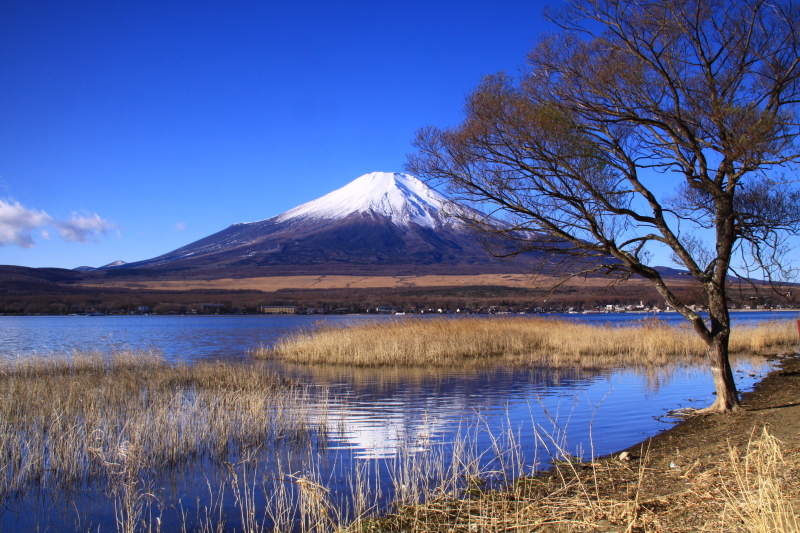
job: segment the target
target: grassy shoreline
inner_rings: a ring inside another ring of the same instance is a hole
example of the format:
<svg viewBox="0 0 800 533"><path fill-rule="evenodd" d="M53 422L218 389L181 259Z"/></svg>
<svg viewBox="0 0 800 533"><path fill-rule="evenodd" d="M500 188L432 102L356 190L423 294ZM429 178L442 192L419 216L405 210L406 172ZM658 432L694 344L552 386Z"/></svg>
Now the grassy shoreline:
<svg viewBox="0 0 800 533"><path fill-rule="evenodd" d="M99 483L114 506L117 531L220 531L231 518L222 508L233 504L242 517L234 527L256 531L287 531L293 524L308 532L425 531L551 531L697 531L700 516L714 531L753 531L737 513L764 514L759 506L752 513L753 486L772 488L769 506L799 510L800 478L800 380L800 359L788 358L746 399L744 416L691 419L631 450L630 462L608 458L579 462L556 450L565 459L548 473L527 477L514 434L491 435L500 462L481 468L481 454L467 439L454 444L452 455L439 448L421 453L410 446L406 455L392 460L393 508L377 505L380 491L367 470L354 470L347 481L354 494L344 507L331 493L319 471L306 460L320 450L308 445L313 438L323 438L337 423L320 410L314 419L308 417L308 398L303 387L272 374L264 363L170 363L154 351L121 350L113 353L75 352L69 357L30 357L0 364L0 503L30 487L69 491L89 483ZM192 518L183 514L168 528L165 504L151 481L165 471L184 469L194 459L221 463L220 487L209 487L209 503ZM267 464L259 453L286 441L299 463ZM778 326L771 335L751 332L740 342L772 351L786 332ZM632 332L655 329L655 339L664 339L663 324L647 323ZM486 482L500 475L502 490ZM713 522L720 512L735 522ZM753 431L774 424L768 435ZM263 494L267 502L259 504L255 493ZM691 517L674 514L692 508ZM765 530L797 532L791 528Z"/></svg>
<svg viewBox="0 0 800 533"><path fill-rule="evenodd" d="M259 358L275 357L291 363L356 366L441 367L457 365L487 366L492 365L564 367L592 369L627 367L639 368L677 364L698 364L705 359L706 347L689 326L670 326L662 321L650 319L633 326L595 325L535 317L504 317L500 318L426 319L411 319L383 322L366 322L346 327L327 325L289 335L281 339L272 347L260 347L253 355ZM797 345L797 332L793 321L779 321L733 328L730 345L730 355L760 355L791 350Z"/></svg>
<svg viewBox="0 0 800 533"><path fill-rule="evenodd" d="M35 485L56 490L79 483L98 481L112 485L120 475L146 475L155 468L162 470L177 468L196 458L223 461L243 451L293 435L299 439L312 430L306 420L281 416L292 406L303 404L305 393L302 388L257 365L213 363L184 364L167 362L161 353L150 350L118 350L109 354L100 352L74 352L69 356L33 356L0 363L0 500Z"/></svg>
<svg viewBox="0 0 800 533"><path fill-rule="evenodd" d="M457 498L440 497L421 504L399 506L396 511L379 519L363 521L345 530L349 533L496 532L528 531L542 533L593 532L624 533L691 533L699 531L717 531L725 533L800 533L800 401L800 353L780 358L776 368L743 398L743 412L734 416L713 415L692 417L655 436L613 454L587 461L562 460L549 470L532 476L520 476L502 490L485 490L479 485Z"/></svg>

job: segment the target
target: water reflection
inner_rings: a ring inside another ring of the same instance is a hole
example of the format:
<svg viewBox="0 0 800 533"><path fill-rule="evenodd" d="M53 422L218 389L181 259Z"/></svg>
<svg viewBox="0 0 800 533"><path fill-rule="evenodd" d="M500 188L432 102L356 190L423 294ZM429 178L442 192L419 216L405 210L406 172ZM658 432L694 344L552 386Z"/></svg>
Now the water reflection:
<svg viewBox="0 0 800 533"><path fill-rule="evenodd" d="M0 518L0 528L9 531L52 530L117 530L118 507L131 495L144 505L150 525L157 517L164 531L199 528L224 515L227 530L246 528L248 519L240 504L245 484L251 489L249 504L264 523L298 524L303 491L318 484L342 517L359 515L364 500L375 510L385 509L395 497L409 502L419 495L419 485L463 479L462 472L453 469L453 456L469 458L463 463L512 475L545 464L560 451L584 457L603 455L627 447L669 426L661 417L679 407L703 407L713 402L713 381L705 367L677 367L652 371L617 369L598 371L567 369L353 369L293 366L273 362L270 368L310 388L306 401L294 407L303 413L281 413L306 419L315 430L307 439L279 438L217 463L205 457L188 458L175 469L152 468L130 484L104 485L89 481L59 492L43 484L0 496L6 510ZM46 318L0 319L0 341L9 354L92 347L127 346L156 346L172 360L247 359L247 350L299 327L313 327L316 317L138 317ZM747 390L770 366L762 360L743 360L736 363L737 387ZM332 317L344 324L354 318ZM355 498L356 486L364 498Z"/></svg>
<svg viewBox="0 0 800 533"><path fill-rule="evenodd" d="M447 372L362 370L349 377L339 369L286 367L283 373L311 385L311 392L298 415L318 430L309 439L281 440L256 446L245 454L218 462L190 457L176 469L143 471L140 478L111 485L95 484L90 480L71 491L54 491L44 485L31 487L31 491L4 495L5 512L0 523L5 531L45 530L50 523L55 530L116 530L119 509L132 495L151 522L157 517L164 531L205 527L209 520L224 517L226 530L246 528L247 513L242 513L242 489L249 487L248 503L268 525L280 520L287 527L297 527L302 516L303 487L317 487L344 521L359 514L359 503L370 499L372 510L386 509L393 500L414 501L429 486L464 483L464 464L476 471L493 471L503 480L546 465L552 456L566 453L579 457L598 456L626 447L668 426L654 418L677 406L706 406L712 399L713 383L704 368L672 368L659 377L657 390L649 387L645 374L621 369L601 372L573 371L552 372L542 369ZM737 385L746 390L769 365L764 363L745 362L737 365Z"/></svg>
<svg viewBox="0 0 800 533"><path fill-rule="evenodd" d="M428 442L452 435L461 428L479 425L497 433L512 430L518 432L526 455L544 457L547 452L533 447L537 434L547 434L567 441L571 449L594 450L597 456L624 448L665 428L661 417L671 410L684 407L705 407L713 402L714 382L705 367L681 367L644 371L620 369L602 371L534 368L521 370L497 369L458 372L416 369L345 369L333 367L286 367L282 371L294 379L324 387L331 393L319 410L343 430L332 439L339 446L350 448L358 458L383 458L395 456L410 442ZM762 358L741 358L735 364L739 390L748 390L770 367Z"/></svg>

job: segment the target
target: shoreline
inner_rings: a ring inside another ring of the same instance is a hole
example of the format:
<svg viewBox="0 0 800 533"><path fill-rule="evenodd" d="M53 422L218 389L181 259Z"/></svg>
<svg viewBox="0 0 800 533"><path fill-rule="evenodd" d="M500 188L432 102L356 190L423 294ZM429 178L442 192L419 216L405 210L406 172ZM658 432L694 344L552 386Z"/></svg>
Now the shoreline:
<svg viewBox="0 0 800 533"><path fill-rule="evenodd" d="M483 312L449 312L445 313L433 312L403 312L399 316L397 312L387 313L366 312L342 313L252 313L224 313L220 314L200 313L104 313L88 314L84 313L54 314L40 313L32 314L0 313L0 318L55 317L85 317L89 316L112 317L206 317L260 317L273 318L318 317L325 319L331 317L372 317L421 316L426 317L449 316L469 317L473 316L482 317L505 316L547 317L556 316L560 318L567 316L580 315L602 316L607 315L646 315L656 317L662 315L681 316L677 311L627 310L625 311L576 312L558 311L528 312L497 312L493 313ZM729 309L730 314L747 313L779 313L784 314L795 313L800 321L800 308L790 309L738 309Z"/></svg>
<svg viewBox="0 0 800 533"><path fill-rule="evenodd" d="M662 522L665 530L675 532L705 530L717 514L725 511L714 498L704 496L710 495L708 484L725 484L731 473L725 474L725 467L730 465L733 451L744 456L766 431L776 439L786 463L781 466L787 483L784 487L786 497L794 503L795 521L800 514L800 353L796 352L776 359L778 365L755 385L752 390L741 395L742 411L731 415L693 415L656 435L601 459L619 463L620 454L628 452L632 466L641 463L647 470L652 469L650 482L645 484L637 497L645 501L662 503L677 499L673 508L660 509L657 504L651 507L653 523ZM695 498L679 503L681 494L695 493ZM751 531L730 524L723 531Z"/></svg>
<svg viewBox="0 0 800 533"><path fill-rule="evenodd" d="M794 353L770 358L778 364L747 392L741 394L742 411L729 415L690 415L673 426L622 450L599 458L596 462L623 467L607 481L622 486L631 484L630 470L638 470L639 477L635 498L639 508L634 510L641 523L634 518L632 527L621 527L604 518L589 527L585 531L624 532L656 532L685 533L710 530L751 532L755 531L729 510L730 501L720 497L737 493L731 469L732 453L745 458L754 447L762 447L764 431L776 439L785 463L781 464L784 495L793 503L794 527L774 529L782 533L796 532L800 508L800 351ZM542 532L563 530L557 526L551 528L543 527ZM552 472L548 474L554 478L564 475ZM624 492L631 497L629 486Z"/></svg>
<svg viewBox="0 0 800 533"><path fill-rule="evenodd" d="M695 415L624 450L586 462L560 461L547 471L516 479L505 489L471 492L455 500L440 499L424 504L406 506L389 515L346 530L384 532L417 531L535 531L539 533L582 532L633 533L689 533L699 531L796 533L800 527L800 357L796 347L794 353L777 359L779 364L742 398L743 411L730 415Z"/></svg>
<svg viewBox="0 0 800 533"><path fill-rule="evenodd" d="M742 411L731 415L692 415L655 435L606 457L616 457L623 452L635 453L643 447L649 447L651 455L655 451L682 443L687 450L693 449L701 442L709 442L708 435L723 431L732 436L739 436L739 444L747 441L741 441L741 437L749 436L753 429L770 425L774 435L781 440L800 443L800 352L773 359L779 364L754 385L752 390L741 394ZM781 423L775 428L776 421Z"/></svg>

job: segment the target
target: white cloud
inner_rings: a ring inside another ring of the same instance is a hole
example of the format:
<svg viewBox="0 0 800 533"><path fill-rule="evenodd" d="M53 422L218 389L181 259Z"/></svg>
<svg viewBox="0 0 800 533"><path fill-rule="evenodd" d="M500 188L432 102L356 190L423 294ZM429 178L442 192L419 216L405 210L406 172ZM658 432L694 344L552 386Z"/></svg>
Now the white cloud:
<svg viewBox="0 0 800 533"><path fill-rule="evenodd" d="M174 230L181 231L185 230L186 226L186 223L184 222L177 222Z"/></svg>
<svg viewBox="0 0 800 533"><path fill-rule="evenodd" d="M11 202L0 198L0 246L12 244L25 248L32 248L35 244L30 234L34 229L51 224L55 220L45 212L26 208L18 202Z"/></svg>
<svg viewBox="0 0 800 533"><path fill-rule="evenodd" d="M96 213L88 216L81 216L74 212L71 218L65 221L58 221L54 224L62 238L70 242L89 242L92 238L96 238L100 234L105 234L108 230L117 229L115 225L102 218Z"/></svg>
<svg viewBox="0 0 800 533"><path fill-rule="evenodd" d="M49 226L55 227L61 237L70 242L86 242L112 229L118 229L114 224L102 218L97 213L84 216L74 213L69 219L62 221L54 218L45 212L27 208L18 202L0 198L0 246L15 245L25 248L30 248L36 245L30 233L37 228L44 239L50 239L50 232L43 228Z"/></svg>

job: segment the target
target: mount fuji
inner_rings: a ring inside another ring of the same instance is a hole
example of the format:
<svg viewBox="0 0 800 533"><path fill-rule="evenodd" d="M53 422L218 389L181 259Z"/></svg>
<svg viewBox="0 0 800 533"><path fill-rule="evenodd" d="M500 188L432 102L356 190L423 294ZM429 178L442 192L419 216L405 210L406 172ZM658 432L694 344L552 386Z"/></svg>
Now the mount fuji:
<svg viewBox="0 0 800 533"><path fill-rule="evenodd" d="M361 273L365 274L476 273L517 271L513 266L493 261L480 242L462 223L446 214L450 199L409 174L376 172L361 176L338 190L273 217L255 222L234 224L226 229L161 256L112 268L137 269L224 271L238 275L249 275L257 272L263 275Z"/></svg>

